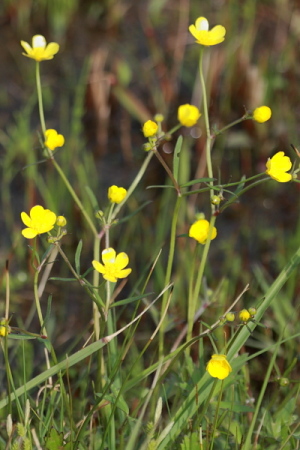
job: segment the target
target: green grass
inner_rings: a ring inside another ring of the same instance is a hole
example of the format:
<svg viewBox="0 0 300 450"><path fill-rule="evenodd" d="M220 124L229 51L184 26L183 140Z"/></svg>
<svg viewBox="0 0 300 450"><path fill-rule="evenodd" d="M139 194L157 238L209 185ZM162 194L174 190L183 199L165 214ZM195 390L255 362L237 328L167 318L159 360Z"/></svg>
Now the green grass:
<svg viewBox="0 0 300 450"><path fill-rule="evenodd" d="M282 150L292 159L294 173L300 164L289 143L299 146L297 75L294 62L298 57L297 30L292 2L260 2L231 0L214 8L204 2L160 2L153 0L146 4L147 14L134 2L115 1L89 2L83 7L77 2L34 2L30 16L12 0L1 6L9 42L5 82L18 86L19 99L9 106L7 95L0 96L1 144L4 150L1 158L2 298L0 316L8 318L12 333L1 337L0 366L0 449L7 449L152 450L299 449L299 301L298 268L300 262L298 182L278 183L264 174L267 159ZM206 16L212 25L223 24L227 31L225 42L205 50L203 60L211 131L219 130L243 116L245 112L263 104L271 106L273 118L262 125L246 119L211 140L205 126L205 101L198 71L200 47L191 39L187 28L199 16ZM45 148L39 112L41 97L35 87L34 61L23 57L19 39L31 42L31 36L45 29L47 41L60 42L61 49L54 59L40 64L46 126L64 134L66 143L52 154ZM56 238L49 242L45 233L31 241L23 238L20 213L40 204L67 219L66 234L56 227L49 233ZM101 260L101 251L108 246L129 255L130 276L115 283L106 282L92 267L92 260ZM200 212L218 230L217 238L202 245L188 237L188 230ZM145 153L142 124L157 113L164 114L160 143ZM205 368L213 353L226 354L233 371L222 381L210 376ZM203 114L195 128L177 127L177 106L188 103L197 105ZM124 203L110 207L106 188L115 184L129 190ZM238 312L253 306L258 311L246 325L240 322ZM224 193L219 206L210 205L212 183L215 194ZM236 313L234 322L222 321L228 310ZM260 173L261 178L245 180Z"/></svg>

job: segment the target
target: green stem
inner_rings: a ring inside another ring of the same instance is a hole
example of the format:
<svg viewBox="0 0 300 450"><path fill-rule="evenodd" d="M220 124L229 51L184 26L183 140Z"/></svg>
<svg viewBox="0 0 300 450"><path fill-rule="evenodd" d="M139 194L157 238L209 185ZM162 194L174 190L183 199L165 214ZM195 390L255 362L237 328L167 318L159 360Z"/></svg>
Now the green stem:
<svg viewBox="0 0 300 450"><path fill-rule="evenodd" d="M49 149L47 149L50 158L57 171L61 177L64 183L74 200L77 205L87 221L94 235L97 236L97 231L95 226L92 221L75 192L73 188L67 179L63 171L59 165L55 160L53 155ZM39 62L36 62L36 79L38 100L40 121L43 134L44 138L45 136L46 127L45 123L43 103L41 83L40 70L40 66Z"/></svg>
<svg viewBox="0 0 300 450"><path fill-rule="evenodd" d="M100 336L100 321L99 312L101 316L103 318L104 318L103 311L99 308L95 302L93 302L93 312L94 324L95 340L98 340ZM93 259L97 261L100 261L100 245L101 239L98 235L94 237ZM99 286L100 276L99 272L95 270L93 272L93 285L95 288Z"/></svg>
<svg viewBox="0 0 300 450"><path fill-rule="evenodd" d="M206 162L208 174L208 178L213 178L213 174L211 156L212 137L210 132L210 128L208 110L208 106L206 88L204 76L203 71L203 59L204 49L202 48L200 49L199 70L200 80L202 89L203 101L203 107L204 117L206 132ZM213 181L210 182L211 189L210 194L210 198L212 198L214 194L213 185ZM212 213L213 214L215 210L215 206L211 203Z"/></svg>
<svg viewBox="0 0 300 450"><path fill-rule="evenodd" d="M40 63L38 62L36 62L36 79L37 91L38 99L39 113L41 126L43 134L44 136L45 134L46 128L44 114L43 102L42 93L41 83L40 72Z"/></svg>
<svg viewBox="0 0 300 450"><path fill-rule="evenodd" d="M166 171L170 178L179 196L180 194L181 196L180 187L174 177L172 172L156 148L153 151L157 158L160 162Z"/></svg>
<svg viewBox="0 0 300 450"><path fill-rule="evenodd" d="M38 292L38 279L40 271L39 270L35 270L34 279L34 295L36 307L37 312L41 328L41 333L46 336L47 336L47 333L46 329L44 325L44 321L40 303L39 293Z"/></svg>
<svg viewBox="0 0 300 450"><path fill-rule="evenodd" d="M165 286L169 285L170 281L174 257L176 238L176 232L177 224L179 213L182 197L178 195L176 202L173 215L171 227L170 245L168 259L166 274L165 279ZM166 319L163 321L159 330L159 354L161 358L163 354L164 344L164 337L166 325ZM169 295L169 291L166 291L163 296L162 300L161 313L164 314Z"/></svg>
<svg viewBox="0 0 300 450"><path fill-rule="evenodd" d="M82 203L78 197L70 183L66 177L63 171L52 155L50 155L50 158L55 168L59 174L68 190L72 197L75 202L88 223L90 228L96 238L98 235L98 233L96 228L93 222L87 212Z"/></svg>
<svg viewBox="0 0 300 450"><path fill-rule="evenodd" d="M111 216L111 222L115 219L123 205L128 199L134 191L136 187L142 178L154 154L151 150L145 159L138 173L130 186L127 191L127 194L125 198L121 203L116 206L112 215Z"/></svg>
<svg viewBox="0 0 300 450"><path fill-rule="evenodd" d="M223 379L222 382L218 399L217 408L216 408L214 420L212 433L210 446L210 450L213 450L214 444L214 436L216 431L218 418L218 414L219 412L220 406L223 390Z"/></svg>
<svg viewBox="0 0 300 450"><path fill-rule="evenodd" d="M251 119L251 115L250 118L246 113L245 115L238 119L232 122L224 127L220 130L216 130L214 133L214 137L218 136L219 135L230 128L246 120Z"/></svg>
<svg viewBox="0 0 300 450"><path fill-rule="evenodd" d="M194 291L190 297L190 300L188 306L188 319L187 342L192 338L192 333L194 321L194 318L197 306L199 302L199 295L205 267L209 251L211 240L212 233L214 225L216 220L216 216L212 216L210 221L210 225L207 240L205 244L201 260L200 266L197 277ZM194 260L194 264L197 264L196 260ZM187 350L188 353L190 351L190 347ZM193 266L192 271L196 270Z"/></svg>

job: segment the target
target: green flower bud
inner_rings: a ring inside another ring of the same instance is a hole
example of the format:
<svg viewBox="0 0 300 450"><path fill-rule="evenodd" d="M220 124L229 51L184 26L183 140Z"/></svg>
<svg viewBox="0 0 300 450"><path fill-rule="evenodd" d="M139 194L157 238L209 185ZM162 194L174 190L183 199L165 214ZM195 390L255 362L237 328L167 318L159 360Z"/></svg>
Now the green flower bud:
<svg viewBox="0 0 300 450"><path fill-rule="evenodd" d="M152 147L150 143L145 143L143 146L143 150L148 152L149 151L153 148Z"/></svg>
<svg viewBox="0 0 300 450"><path fill-rule="evenodd" d="M289 379L285 377L283 377L279 379L279 385L283 387L289 385Z"/></svg>
<svg viewBox="0 0 300 450"><path fill-rule="evenodd" d="M162 122L164 120L164 116L162 114L158 113L154 116L154 120L158 123Z"/></svg>
<svg viewBox="0 0 300 450"><path fill-rule="evenodd" d="M213 195L211 199L211 203L214 205L219 205L221 201L221 198L217 195Z"/></svg>
<svg viewBox="0 0 300 450"><path fill-rule="evenodd" d="M230 313L227 313L225 317L227 321L232 322L235 320L235 314L232 312L228 312Z"/></svg>
<svg viewBox="0 0 300 450"><path fill-rule="evenodd" d="M97 212L96 210L95 216L96 218L101 220L103 218L104 214L102 210L98 210Z"/></svg>
<svg viewBox="0 0 300 450"><path fill-rule="evenodd" d="M252 317L256 315L257 311L258 310L254 307L250 307L248 310L250 314Z"/></svg>

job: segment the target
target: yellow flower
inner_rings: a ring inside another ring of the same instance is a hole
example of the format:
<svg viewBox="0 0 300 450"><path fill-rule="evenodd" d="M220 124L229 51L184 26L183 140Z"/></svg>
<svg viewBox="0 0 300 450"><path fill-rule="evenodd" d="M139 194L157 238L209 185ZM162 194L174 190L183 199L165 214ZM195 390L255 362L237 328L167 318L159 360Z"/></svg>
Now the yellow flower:
<svg viewBox="0 0 300 450"><path fill-rule="evenodd" d="M201 116L201 114L197 107L192 105L187 104L179 106L178 111L178 119L180 123L184 126L189 127L191 127L196 124L198 120Z"/></svg>
<svg viewBox="0 0 300 450"><path fill-rule="evenodd" d="M8 326L8 322L5 318L1 318L0 321L0 336L2 336L3 337L8 335L11 331L11 329L9 325Z"/></svg>
<svg viewBox="0 0 300 450"><path fill-rule="evenodd" d="M255 121L259 123L263 123L267 121L271 118L272 113L271 109L267 106L263 106L256 108L253 112L253 118Z"/></svg>
<svg viewBox="0 0 300 450"><path fill-rule="evenodd" d="M65 227L67 223L67 221L64 216L58 216L56 219L56 225L59 227Z"/></svg>
<svg viewBox="0 0 300 450"><path fill-rule="evenodd" d="M215 378L217 378L221 380L225 379L229 375L232 370L232 369L227 359L226 355L218 354L214 354L211 358L206 367L206 369L211 376Z"/></svg>
<svg viewBox="0 0 300 450"><path fill-rule="evenodd" d="M39 62L45 60L49 60L53 59L54 55L59 52L59 44L52 42L47 45L44 36L40 35L35 35L32 39L32 48L26 41L21 41L21 44L26 53L22 54Z"/></svg>
<svg viewBox="0 0 300 450"><path fill-rule="evenodd" d="M291 169L292 165L290 158L284 154L285 153L281 151L277 153L271 158L269 158L266 164L267 169L266 172L269 176L279 182L287 182L292 179L292 175L286 172Z"/></svg>
<svg viewBox="0 0 300 450"><path fill-rule="evenodd" d="M45 209L39 205L35 205L37 206L32 207L30 211L30 216L24 212L21 213L21 218L23 222L28 228L22 229L22 234L26 239L31 239L37 236L37 235L45 233L53 229L56 222L56 215L51 210Z"/></svg>
<svg viewBox="0 0 300 450"><path fill-rule="evenodd" d="M116 251L112 248L108 248L102 251L102 258L103 264L95 260L91 262L95 270L102 274L104 279L113 282L117 282L117 278L125 278L131 273L132 269L130 268L125 269L129 262L128 254L122 252L116 255Z"/></svg>
<svg viewBox="0 0 300 450"><path fill-rule="evenodd" d="M64 144L65 140L63 135L57 133L57 131L53 129L47 129L45 132L45 146L49 149L53 151L54 149L58 147L62 147Z"/></svg>
<svg viewBox="0 0 300 450"><path fill-rule="evenodd" d="M205 219L199 219L201 220L197 220L194 224L192 224L189 230L189 237L193 238L197 241L202 244L206 244L205 243L208 237L209 227L209 222ZM215 239L217 235L217 230L214 226L212 232L211 236L211 240Z"/></svg>
<svg viewBox="0 0 300 450"><path fill-rule="evenodd" d="M112 203L116 203L118 204L122 202L126 196L127 195L127 191L126 189L122 187L118 187L114 185L113 185L109 187L108 192L108 198Z"/></svg>
<svg viewBox="0 0 300 450"><path fill-rule="evenodd" d="M142 128L143 132L143 133L146 138L154 136L157 133L158 127L157 123L153 121L149 120L145 122Z"/></svg>
<svg viewBox="0 0 300 450"><path fill-rule="evenodd" d="M248 322L251 317L251 316L248 310L244 309L240 311L239 316L240 320L243 322Z"/></svg>
<svg viewBox="0 0 300 450"><path fill-rule="evenodd" d="M190 25L189 28L190 33L196 38L196 43L206 46L210 46L218 44L224 41L225 37L226 31L225 27L218 25L209 30L209 24L206 18L202 17L198 17L194 25Z"/></svg>

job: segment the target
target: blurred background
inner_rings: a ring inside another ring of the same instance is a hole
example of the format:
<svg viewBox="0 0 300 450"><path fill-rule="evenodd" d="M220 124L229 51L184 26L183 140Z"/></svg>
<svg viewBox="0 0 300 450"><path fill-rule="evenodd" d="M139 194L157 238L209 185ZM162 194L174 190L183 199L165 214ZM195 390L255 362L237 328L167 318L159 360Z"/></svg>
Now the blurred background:
<svg viewBox="0 0 300 450"><path fill-rule="evenodd" d="M209 94L211 124L220 128L242 116L245 111L264 104L271 107L273 114L269 122L262 124L246 121L217 138L213 152L215 172L224 183L264 171L266 160L280 149L296 161L291 145L300 146L300 1L284 0L176 0L2 0L0 7L0 62L0 120L1 222L0 249L3 280L6 259L10 261L12 312L25 320L33 298L28 247L20 233L22 227L20 213L39 203L68 218L68 235L64 241L65 251L70 255L74 254L79 239L84 238L84 270L90 266L92 251L92 239L79 212L51 165L45 161L39 143L40 130L35 85L35 63L23 56L20 39L31 43L32 35L43 34L49 42L59 42L60 50L53 60L42 62L41 71L47 128L55 128L66 137L66 145L57 152L57 159L88 210L93 214L84 186L88 185L96 195L101 208L106 204L106 188L112 184L128 187L144 160L142 123L158 112L165 116L164 129L168 130L177 123L177 108L182 102L201 106L201 92L198 76L199 49L187 28L200 16L207 17L211 26L223 24L227 31L225 42L206 51L205 63ZM214 242L207 284L216 289L221 279L231 280L226 291L229 302L242 285L251 281L252 292L261 296L265 288L279 272L300 241L298 184L282 184L269 182L247 193L218 218L219 239ZM130 250L131 265L137 273L141 259L149 260L153 247L141 250L145 235L152 237L154 248L159 248L168 236L169 228L161 225L157 234L156 214L170 203L170 190L144 189L150 185L166 183L166 175L158 162L153 160L139 189L127 206L133 212L144 200L151 200L151 204L140 216L139 224L121 225L112 239ZM182 129L188 156L184 162L182 177L186 180L205 176L203 124L201 120L197 127ZM56 282L48 288L57 300L53 307L57 318L64 317L68 308L69 327L77 326L78 314L84 322L91 318L91 304L84 308L85 301L74 288L72 295ZM209 214L210 206L207 196L189 198L188 219L180 223L179 232L186 233L198 210ZM289 320L299 288L295 274L285 295L292 299L284 313L279 305L275 313ZM160 152L171 166L175 137L163 145ZM58 269L60 275L70 276L61 263ZM172 210L166 210L166 217L172 217Z"/></svg>

